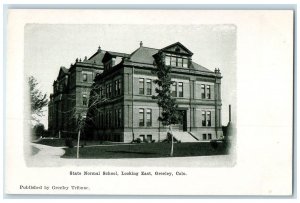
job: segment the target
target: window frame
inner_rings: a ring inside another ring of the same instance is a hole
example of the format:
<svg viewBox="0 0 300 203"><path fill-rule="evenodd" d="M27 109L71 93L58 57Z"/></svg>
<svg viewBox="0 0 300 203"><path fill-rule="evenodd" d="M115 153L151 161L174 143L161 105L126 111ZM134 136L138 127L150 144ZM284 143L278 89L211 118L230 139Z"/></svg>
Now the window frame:
<svg viewBox="0 0 300 203"><path fill-rule="evenodd" d="M203 128L204 127L206 127L206 123L207 125L206 120L206 111L202 111L201 114L201 119Z"/></svg>
<svg viewBox="0 0 300 203"><path fill-rule="evenodd" d="M210 140L212 140L212 134L210 133L207 134L207 139Z"/></svg>
<svg viewBox="0 0 300 203"><path fill-rule="evenodd" d="M206 85L206 99L211 99L211 85Z"/></svg>
<svg viewBox="0 0 300 203"><path fill-rule="evenodd" d="M205 84L201 84L201 89L200 87L201 92L200 90L201 94L201 99L205 99L206 97L206 88Z"/></svg>
<svg viewBox="0 0 300 203"><path fill-rule="evenodd" d="M147 127L151 127L152 125L152 109L146 109L146 125ZM149 118L148 120L148 116L149 114Z"/></svg>
<svg viewBox="0 0 300 203"><path fill-rule="evenodd" d="M139 108L139 125L140 127L144 127L145 125L145 114L144 116L145 112L144 108ZM142 119L141 117L142 114Z"/></svg>
<svg viewBox="0 0 300 203"><path fill-rule="evenodd" d="M88 74L86 73L82 73L82 80L83 82L87 82L88 80Z"/></svg>
<svg viewBox="0 0 300 203"><path fill-rule="evenodd" d="M146 79L146 95L152 95L152 79ZM148 86L149 84L149 88Z"/></svg>
<svg viewBox="0 0 300 203"><path fill-rule="evenodd" d="M178 97L184 97L184 91L183 86L183 82L178 82ZM181 89L183 91L180 91L180 87Z"/></svg>
<svg viewBox="0 0 300 203"><path fill-rule="evenodd" d="M139 78L139 95L144 95L145 93L145 85L144 82L145 84L145 79L143 78ZM141 86L142 84L142 88Z"/></svg>
<svg viewBox="0 0 300 203"><path fill-rule="evenodd" d="M175 81L173 81L171 88L171 96L173 97L177 97L177 82Z"/></svg>
<svg viewBox="0 0 300 203"><path fill-rule="evenodd" d="M209 127L213 126L211 124L211 111L206 111L206 123L208 127Z"/></svg>
<svg viewBox="0 0 300 203"><path fill-rule="evenodd" d="M88 95L84 94L82 96L82 104L83 106L87 106L88 105L88 101L87 96Z"/></svg>

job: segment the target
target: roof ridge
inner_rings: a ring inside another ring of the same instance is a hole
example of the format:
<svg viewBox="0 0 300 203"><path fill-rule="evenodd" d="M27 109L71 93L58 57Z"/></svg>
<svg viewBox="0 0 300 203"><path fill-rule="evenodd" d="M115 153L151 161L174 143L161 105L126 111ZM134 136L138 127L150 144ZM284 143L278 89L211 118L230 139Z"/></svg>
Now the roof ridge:
<svg viewBox="0 0 300 203"><path fill-rule="evenodd" d="M139 48L147 48L151 49L160 50L160 49L149 47L148 47L143 46Z"/></svg>

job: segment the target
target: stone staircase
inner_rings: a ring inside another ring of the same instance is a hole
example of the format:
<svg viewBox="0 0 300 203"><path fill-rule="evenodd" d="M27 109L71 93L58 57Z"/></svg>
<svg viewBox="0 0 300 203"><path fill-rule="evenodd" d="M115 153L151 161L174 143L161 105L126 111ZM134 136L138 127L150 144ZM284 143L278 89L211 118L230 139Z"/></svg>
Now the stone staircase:
<svg viewBox="0 0 300 203"><path fill-rule="evenodd" d="M183 142L199 142L191 133L187 132L185 132L173 131L173 135L176 140Z"/></svg>

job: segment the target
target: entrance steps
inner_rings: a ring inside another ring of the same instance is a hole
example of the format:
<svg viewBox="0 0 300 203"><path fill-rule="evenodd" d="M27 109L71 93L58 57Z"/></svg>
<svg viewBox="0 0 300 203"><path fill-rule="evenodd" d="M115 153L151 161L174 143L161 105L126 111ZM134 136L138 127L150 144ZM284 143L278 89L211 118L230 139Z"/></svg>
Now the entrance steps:
<svg viewBox="0 0 300 203"><path fill-rule="evenodd" d="M194 137L191 133L187 132L173 131L173 135L176 140L183 142L199 142L196 137Z"/></svg>

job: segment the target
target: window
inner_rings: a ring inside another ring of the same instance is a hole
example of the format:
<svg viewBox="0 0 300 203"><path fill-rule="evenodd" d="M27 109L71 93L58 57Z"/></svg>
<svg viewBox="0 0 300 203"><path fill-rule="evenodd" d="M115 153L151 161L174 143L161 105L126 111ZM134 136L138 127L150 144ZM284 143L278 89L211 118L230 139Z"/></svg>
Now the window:
<svg viewBox="0 0 300 203"><path fill-rule="evenodd" d="M207 118L206 116L207 122L207 126L211 126L211 112L209 111L207 111Z"/></svg>
<svg viewBox="0 0 300 203"><path fill-rule="evenodd" d="M115 109L115 113L114 117L115 123L115 127L118 127L118 111L119 110Z"/></svg>
<svg viewBox="0 0 300 203"><path fill-rule="evenodd" d="M177 65L178 67L182 67L183 63L183 62L182 58L177 58Z"/></svg>
<svg viewBox="0 0 300 203"><path fill-rule="evenodd" d="M206 112L204 111L202 111L202 126L206 126Z"/></svg>
<svg viewBox="0 0 300 203"><path fill-rule="evenodd" d="M212 138L212 134L208 134L208 139L211 140Z"/></svg>
<svg viewBox="0 0 300 203"><path fill-rule="evenodd" d="M173 82L172 86L171 87L171 93L172 97L177 97L177 82Z"/></svg>
<svg viewBox="0 0 300 203"><path fill-rule="evenodd" d="M183 66L184 68L188 68L188 59L184 58L183 59Z"/></svg>
<svg viewBox="0 0 300 203"><path fill-rule="evenodd" d="M119 84L118 86L119 81L118 83L119 80L115 80L114 85L115 86L115 90L114 94L115 96L119 95L119 90L118 92Z"/></svg>
<svg viewBox="0 0 300 203"><path fill-rule="evenodd" d="M146 141L145 140L145 135L141 135L139 136L142 142Z"/></svg>
<svg viewBox="0 0 300 203"><path fill-rule="evenodd" d="M112 83L110 83L109 86L109 97L113 96L112 95Z"/></svg>
<svg viewBox="0 0 300 203"><path fill-rule="evenodd" d="M152 110L151 109L147 109L146 114L146 120L147 126L152 126Z"/></svg>
<svg viewBox="0 0 300 203"><path fill-rule="evenodd" d="M118 109L118 127L119 127L123 126L121 125L122 119L122 114L121 109L122 108Z"/></svg>
<svg viewBox="0 0 300 203"><path fill-rule="evenodd" d="M139 81L139 94L144 94L144 78L140 78Z"/></svg>
<svg viewBox="0 0 300 203"><path fill-rule="evenodd" d="M171 57L170 56L166 56L165 59L165 65L170 65L171 61Z"/></svg>
<svg viewBox="0 0 300 203"><path fill-rule="evenodd" d="M183 82L179 82L178 85L178 89L179 97L183 97Z"/></svg>
<svg viewBox="0 0 300 203"><path fill-rule="evenodd" d="M121 108L119 109L115 109L115 127L121 127L121 118L122 120Z"/></svg>
<svg viewBox="0 0 300 203"><path fill-rule="evenodd" d="M144 126L144 109L139 109L139 126Z"/></svg>
<svg viewBox="0 0 300 203"><path fill-rule="evenodd" d="M201 98L204 99L205 99L205 85L201 85Z"/></svg>
<svg viewBox="0 0 300 203"><path fill-rule="evenodd" d="M121 93L121 79L119 79L118 82L118 95L122 94Z"/></svg>
<svg viewBox="0 0 300 203"><path fill-rule="evenodd" d="M150 142L152 141L152 135L147 135L147 141Z"/></svg>
<svg viewBox="0 0 300 203"><path fill-rule="evenodd" d="M83 81L87 81L87 73L83 73L82 75Z"/></svg>
<svg viewBox="0 0 300 203"><path fill-rule="evenodd" d="M207 138L206 134L202 134L203 136L203 140L206 140Z"/></svg>
<svg viewBox="0 0 300 203"><path fill-rule="evenodd" d="M109 97L109 84L106 84L106 97Z"/></svg>
<svg viewBox="0 0 300 203"><path fill-rule="evenodd" d="M171 57L171 66L174 66L174 68L177 64L176 63L176 60L177 62L176 57Z"/></svg>
<svg viewBox="0 0 300 203"><path fill-rule="evenodd" d="M147 87L146 93L147 95L151 95L152 93L152 80L151 79L147 79L146 82L146 89Z"/></svg>
<svg viewBox="0 0 300 203"><path fill-rule="evenodd" d="M87 96L84 94L82 97L83 101L82 99L83 103L83 106L87 106Z"/></svg>
<svg viewBox="0 0 300 203"><path fill-rule="evenodd" d="M103 94L103 90L101 86L100 89L99 93L101 98L102 98Z"/></svg>
<svg viewBox="0 0 300 203"><path fill-rule="evenodd" d="M211 97L211 90L210 85L208 85L206 86L207 90L207 99L210 99Z"/></svg>

